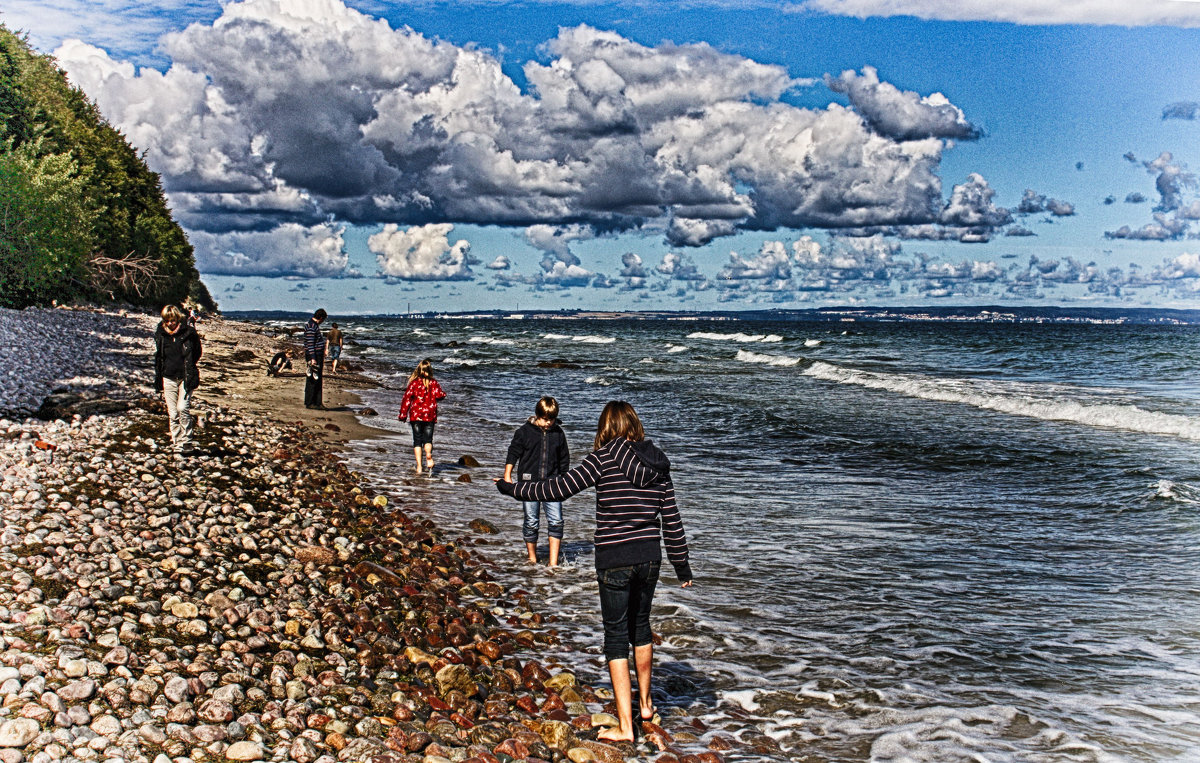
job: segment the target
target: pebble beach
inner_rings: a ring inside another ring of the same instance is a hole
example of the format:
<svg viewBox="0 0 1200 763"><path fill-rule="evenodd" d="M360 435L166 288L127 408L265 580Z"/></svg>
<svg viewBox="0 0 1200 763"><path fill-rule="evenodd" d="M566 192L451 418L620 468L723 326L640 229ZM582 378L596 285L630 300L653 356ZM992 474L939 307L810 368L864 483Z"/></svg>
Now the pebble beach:
<svg viewBox="0 0 1200 763"><path fill-rule="evenodd" d="M375 434L354 391L373 383L361 368L325 377L327 412L302 410L303 372L266 378L265 359L296 339L216 317L197 325L205 346L195 404L197 453L182 460L171 455L164 407L153 391L152 338L157 316L115 309L0 309L0 356L4 357L0 407L0 763L71 761L182 763L209 761L371 761L403 763L650 760L665 763L754 759L754 750L682 713L646 725L633 745L596 742L598 730L616 724L609 687L588 685L576 675L553 616L543 616L523 591L507 589L493 579L494 563L478 548L491 528L479 521L479 537L449 537L414 506L374 490L339 458L339 444Z"/></svg>

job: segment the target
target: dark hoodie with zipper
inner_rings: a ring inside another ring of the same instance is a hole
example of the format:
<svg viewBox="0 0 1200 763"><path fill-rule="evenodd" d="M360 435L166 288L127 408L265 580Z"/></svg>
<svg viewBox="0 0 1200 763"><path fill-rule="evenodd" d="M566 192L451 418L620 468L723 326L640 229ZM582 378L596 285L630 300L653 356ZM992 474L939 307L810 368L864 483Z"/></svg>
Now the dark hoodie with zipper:
<svg viewBox="0 0 1200 763"><path fill-rule="evenodd" d="M155 389L162 392L164 378L184 381L185 390L191 391L199 387L199 374L197 364L202 352L201 341L196 331L186 323L181 323L176 332L168 333L161 322L155 333Z"/></svg>
<svg viewBox="0 0 1200 763"><path fill-rule="evenodd" d="M668 457L649 440L635 442L618 437L591 453L576 467L563 475L542 480L508 483L501 480L496 484L500 491L526 501L560 501L592 486L597 488L595 547L596 569L603 569L662 561L662 543L681 583L692 579L684 530L676 503Z"/></svg>
<svg viewBox="0 0 1200 763"><path fill-rule="evenodd" d="M569 470L569 451L565 434L557 421L545 429L533 423L534 419L530 418L528 422L521 426L514 434L506 456L506 464L514 464L514 475L517 480L526 479L541 479L562 474Z"/></svg>

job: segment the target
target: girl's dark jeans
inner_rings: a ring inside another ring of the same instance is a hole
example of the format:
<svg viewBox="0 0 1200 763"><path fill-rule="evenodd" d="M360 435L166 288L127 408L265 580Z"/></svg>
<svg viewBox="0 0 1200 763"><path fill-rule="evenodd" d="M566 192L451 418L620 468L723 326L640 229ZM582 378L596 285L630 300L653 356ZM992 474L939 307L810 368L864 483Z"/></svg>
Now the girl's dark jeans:
<svg viewBox="0 0 1200 763"><path fill-rule="evenodd" d="M607 661L628 659L630 643L635 647L650 644L652 639L649 618L654 591L659 577L660 562L644 562L636 565L597 570L604 632L604 653Z"/></svg>
<svg viewBox="0 0 1200 763"><path fill-rule="evenodd" d="M413 440L413 447L418 448L428 444L432 445L435 426L435 422L415 421L410 422Z"/></svg>

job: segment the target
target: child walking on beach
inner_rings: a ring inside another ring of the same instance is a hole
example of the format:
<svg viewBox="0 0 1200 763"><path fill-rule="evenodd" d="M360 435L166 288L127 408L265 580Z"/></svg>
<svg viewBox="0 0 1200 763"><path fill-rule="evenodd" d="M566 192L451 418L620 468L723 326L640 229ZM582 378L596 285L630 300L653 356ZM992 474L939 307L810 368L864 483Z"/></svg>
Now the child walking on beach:
<svg viewBox="0 0 1200 763"><path fill-rule="evenodd" d="M431 359L423 359L411 374L400 406L399 421L409 421L412 432L417 475L422 473L422 450L424 450L426 470L432 473L434 466L432 451L433 435L437 417L437 402L447 396L433 376Z"/></svg>
<svg viewBox="0 0 1200 763"><path fill-rule="evenodd" d="M601 413L592 451L578 466L562 475L539 481L496 482L499 491L525 501L560 501L593 485L597 488L595 544L595 555L604 633L604 649L617 706L619 727L601 732L601 740L634 740L631 685L628 660L629 646L633 646L641 720L653 719L655 711L650 695L653 651L649 614L661 564L660 535L682 587L691 587L692 578L683 526L675 499L668 458L645 436L643 426L632 406L624 401L610 401Z"/></svg>
<svg viewBox="0 0 1200 763"><path fill-rule="evenodd" d="M544 396L536 403L535 414L515 432L507 453L503 481L513 482L514 467L519 480L538 480L566 473L569 468L569 451L565 435L558 421L559 406L554 397ZM535 563L541 511L545 511L549 543L548 567L557 567L564 526L561 501L534 501L524 501L523 537L530 562Z"/></svg>

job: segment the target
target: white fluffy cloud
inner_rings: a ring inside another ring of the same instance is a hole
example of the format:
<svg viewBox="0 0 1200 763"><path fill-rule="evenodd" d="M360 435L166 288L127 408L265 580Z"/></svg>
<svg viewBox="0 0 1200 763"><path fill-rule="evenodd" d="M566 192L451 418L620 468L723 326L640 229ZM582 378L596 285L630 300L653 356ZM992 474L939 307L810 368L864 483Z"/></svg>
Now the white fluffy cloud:
<svg viewBox="0 0 1200 763"><path fill-rule="evenodd" d="M1005 0L1001 3L994 0L807 0L808 7L832 14L859 17L913 16L925 19L1008 22L1032 25L1061 24L1080 24L1138 26L1156 25L1190 27L1200 26L1200 5L1182 0L1070 0Z"/></svg>
<svg viewBox="0 0 1200 763"><path fill-rule="evenodd" d="M401 229L396 224L387 224L383 230L368 238L368 249L376 255L380 275L394 279L420 281L469 280L473 277L468 256L470 243L462 238L451 245L448 235L453 228L452 224L431 224Z"/></svg>
<svg viewBox="0 0 1200 763"><path fill-rule="evenodd" d="M479 49L433 40L346 7L340 0L246 0L228 3L213 23L197 23L165 37L160 48L172 63L165 72L135 68L83 43L67 42L55 52L61 65L148 157L186 226L197 231L259 230L283 223L314 224L331 218L361 224L477 223L527 227L541 235L571 221L579 237L655 224L678 246L696 246L743 229L906 225L936 223L943 205L938 167L948 137L967 137L973 129L958 108L940 96L900 92L869 69L838 79L856 107L798 108L782 99L789 90L812 82L793 78L782 68L718 51L706 44L644 46L613 33L582 26L564 29L544 46L551 60L525 64L526 93L504 73L499 60ZM563 254L570 237L547 237L555 262L579 266Z"/></svg>
<svg viewBox="0 0 1200 763"><path fill-rule="evenodd" d="M865 66L861 75L853 71L844 71L839 77L825 76L826 85L833 91L846 94L854 107L876 131L883 135L899 140L911 140L934 137L939 138L972 140L979 137L979 131L966 118L963 112L939 92L925 97L910 91L902 91L889 83L880 81L875 67Z"/></svg>
<svg viewBox="0 0 1200 763"><path fill-rule="evenodd" d="M286 223L271 231L258 231L223 233L193 232L189 238L195 250L197 269L205 273L221 275L305 277L335 277L347 275L348 258L344 246L342 227L332 224L324 224L308 227L293 223Z"/></svg>
<svg viewBox="0 0 1200 763"><path fill-rule="evenodd" d="M1194 192L1200 184L1195 174L1189 171L1183 162L1175 160L1171 152L1164 152L1152 160L1139 160L1131 151L1123 156L1131 164L1143 167L1147 173L1155 178L1155 186L1160 199L1152 215L1153 221L1136 228L1126 225L1104 234L1107 239L1127 239L1153 241L1179 240L1189 233L1193 221L1200 218L1200 199L1192 198L1189 202L1187 195ZM1142 193L1132 192L1125 198L1128 203L1139 203L1147 199Z"/></svg>
<svg viewBox="0 0 1200 763"><path fill-rule="evenodd" d="M983 177L976 173L971 173L965 183L954 186L950 199L943 210L940 221L943 225L961 230L958 236L959 241L968 242L987 241L994 229L1012 222L1012 214L1009 209L995 205L993 201L995 192Z"/></svg>

